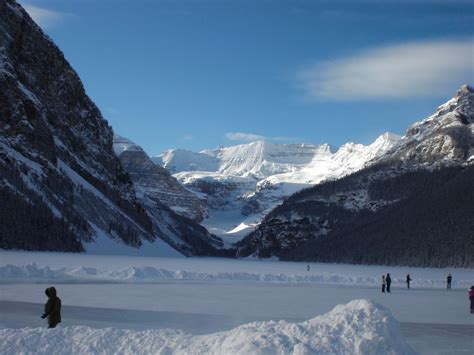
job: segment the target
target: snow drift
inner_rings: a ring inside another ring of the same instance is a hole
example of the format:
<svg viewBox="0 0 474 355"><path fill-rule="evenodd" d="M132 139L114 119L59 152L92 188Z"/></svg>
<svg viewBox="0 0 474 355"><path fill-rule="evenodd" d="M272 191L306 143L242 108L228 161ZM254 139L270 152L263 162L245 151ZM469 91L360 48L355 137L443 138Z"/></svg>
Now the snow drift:
<svg viewBox="0 0 474 355"><path fill-rule="evenodd" d="M29 353L48 354L79 353L96 353L173 354L390 354L413 354L414 352L407 344L401 334L399 324L387 309L366 300L355 300L345 305L338 305L329 313L301 323L291 323L284 321L255 322L242 325L231 330L207 335L196 336L177 330L149 330L141 331L117 329L113 328L95 329L88 327L61 327L51 330L39 328L7 329L0 330L0 336L3 340L0 346L0 353L5 354Z"/></svg>
<svg viewBox="0 0 474 355"><path fill-rule="evenodd" d="M379 277L341 274L330 272L313 272L309 274L292 274L277 272L269 272L263 273L243 271L199 272L184 270L173 270L150 266L131 266L119 268L105 269L84 266L74 267L62 267L58 269L52 269L47 266L41 267L33 263L26 265L13 265L9 264L0 266L0 281L10 283L35 282L48 282L53 281L57 283L105 282L122 283L150 283L164 281L178 281L245 282L284 283L297 284L318 284L355 286L378 287L380 283ZM445 279L432 279L414 278L413 283L418 288L445 288ZM472 281L459 279L452 288L466 288L471 285ZM405 277L399 278L394 277L392 281L393 286L405 286Z"/></svg>

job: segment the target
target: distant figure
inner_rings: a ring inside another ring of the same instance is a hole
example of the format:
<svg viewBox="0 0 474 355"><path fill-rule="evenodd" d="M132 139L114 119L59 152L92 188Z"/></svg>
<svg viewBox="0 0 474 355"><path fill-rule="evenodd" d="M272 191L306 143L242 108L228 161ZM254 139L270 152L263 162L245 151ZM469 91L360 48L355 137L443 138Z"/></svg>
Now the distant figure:
<svg viewBox="0 0 474 355"><path fill-rule="evenodd" d="M386 277L386 289L388 293L390 293L391 279L389 272Z"/></svg>
<svg viewBox="0 0 474 355"><path fill-rule="evenodd" d="M386 281L385 275L383 275L382 278L382 293L385 293Z"/></svg>
<svg viewBox="0 0 474 355"><path fill-rule="evenodd" d="M45 294L48 296L48 300L44 308L44 314L40 317L43 319L48 318L48 322L49 328L56 328L57 324L61 322L61 300L57 296L56 290L54 287L50 287L45 290Z"/></svg>
<svg viewBox="0 0 474 355"><path fill-rule="evenodd" d="M469 290L468 291L469 298L470 302L470 313L473 314L474 314L474 286L471 286Z"/></svg>
<svg viewBox="0 0 474 355"><path fill-rule="evenodd" d="M450 290L451 290L452 278L451 274L448 274L447 279L447 289Z"/></svg>
<svg viewBox="0 0 474 355"><path fill-rule="evenodd" d="M310 265L308 263L307 268L308 273L310 270Z"/></svg>
<svg viewBox="0 0 474 355"><path fill-rule="evenodd" d="M410 283L412 280L409 274L407 274L406 281L408 290L409 288L410 290Z"/></svg>

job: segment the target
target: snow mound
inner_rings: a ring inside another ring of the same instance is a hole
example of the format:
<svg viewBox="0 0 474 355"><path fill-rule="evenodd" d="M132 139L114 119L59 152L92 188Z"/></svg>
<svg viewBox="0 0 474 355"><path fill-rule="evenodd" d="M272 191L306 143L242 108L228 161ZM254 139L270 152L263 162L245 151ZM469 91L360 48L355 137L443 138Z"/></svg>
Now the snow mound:
<svg viewBox="0 0 474 355"><path fill-rule="evenodd" d="M276 272L269 272L263 273L243 271L229 272L198 272L178 269L174 270L150 266L131 266L119 268L103 269L82 266L76 267L62 267L58 269L52 269L47 266L41 267L34 263L26 265L13 265L7 264L0 267L0 282L16 283L29 282L48 282L53 281L57 283L105 282L124 283L151 283L165 281L194 281L217 282L252 282L298 284L314 284L379 287L379 277L341 274L330 272L317 271L307 274L296 274ZM445 279L417 278L413 280L417 288L445 288ZM453 288L466 288L473 284L471 280L458 279ZM405 277L398 278L394 277L392 283L394 287L399 286L405 287Z"/></svg>
<svg viewBox="0 0 474 355"><path fill-rule="evenodd" d="M402 336L398 322L385 307L373 303L367 300L355 300L345 305L338 305L329 313L301 323L291 323L284 321L276 321L256 322L245 324L231 330L207 335L196 336L177 330L148 330L142 331L117 329L113 328L97 329L82 326L59 328L51 330L38 328L8 329L0 330L1 343L0 352L4 355L22 353L53 354L75 353L154 354L370 354L414 354Z"/></svg>

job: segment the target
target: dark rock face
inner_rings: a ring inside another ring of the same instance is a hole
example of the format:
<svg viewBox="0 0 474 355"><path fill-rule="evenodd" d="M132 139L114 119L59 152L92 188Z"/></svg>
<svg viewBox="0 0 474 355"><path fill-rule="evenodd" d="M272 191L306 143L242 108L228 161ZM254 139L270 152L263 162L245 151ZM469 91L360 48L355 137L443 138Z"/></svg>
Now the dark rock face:
<svg viewBox="0 0 474 355"><path fill-rule="evenodd" d="M137 197L131 179L112 150L113 131L96 106L86 94L79 78L57 47L32 20L19 4L11 0L0 0L0 197L2 202L0 212L0 247L34 250L79 251L84 250L84 242L92 242L100 232L132 247L140 247L143 239L154 241L158 236L168 241L173 239L172 245L188 254L213 254L215 249L205 239L218 243L204 228L187 219L179 217L164 205L152 212L146 209Z"/></svg>
<svg viewBox="0 0 474 355"><path fill-rule="evenodd" d="M85 93L82 83L61 52L31 19L25 11L14 1L0 1L0 147L1 183L3 194L13 196L13 201L20 199L28 201L32 210L38 209L41 204L48 206L53 224L67 224L71 232L66 234L75 241L73 250L82 250L80 240L90 240L94 234L94 228L106 230L129 245L137 246L141 245L140 238L153 239L152 224L145 211L136 198L129 178L112 151L112 129L102 117L98 109ZM13 248L34 244L33 242L25 244L25 239L33 238L28 231L36 229L35 225L24 226L25 233L14 235L15 229L2 231L1 246ZM15 217L7 213L11 206L3 206L6 210L4 220L10 226L16 226ZM60 241L54 245L46 243L44 248L62 250L64 246ZM31 195L37 198L27 198Z"/></svg>
<svg viewBox="0 0 474 355"><path fill-rule="evenodd" d="M256 255L262 257L276 256L289 260L311 260L315 261L422 266L474 266L474 244L471 239L474 228L474 190L471 185L474 178L474 95L471 88L464 86L456 94L453 99L438 108L435 114L411 126L398 145L371 166L339 180L327 182L294 194L269 214L258 228L238 244L238 256Z"/></svg>

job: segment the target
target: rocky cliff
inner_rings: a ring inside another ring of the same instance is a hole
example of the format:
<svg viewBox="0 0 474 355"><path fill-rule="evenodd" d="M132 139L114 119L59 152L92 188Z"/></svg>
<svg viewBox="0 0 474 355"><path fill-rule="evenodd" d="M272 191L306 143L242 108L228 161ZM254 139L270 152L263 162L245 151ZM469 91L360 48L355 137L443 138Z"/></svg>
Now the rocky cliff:
<svg viewBox="0 0 474 355"><path fill-rule="evenodd" d="M178 216L164 205L154 211L147 210L136 194L136 190L128 174L113 151L113 131L96 106L87 95L79 77L69 64L60 50L34 22L19 4L11 0L0 0L0 201L0 247L10 249L77 251L93 248L99 238L109 238L122 245L139 249L145 240L151 243L160 237L187 254L212 254L215 250L208 242L219 242L203 228L185 218Z"/></svg>

